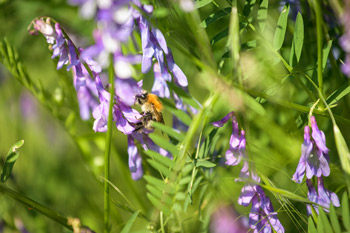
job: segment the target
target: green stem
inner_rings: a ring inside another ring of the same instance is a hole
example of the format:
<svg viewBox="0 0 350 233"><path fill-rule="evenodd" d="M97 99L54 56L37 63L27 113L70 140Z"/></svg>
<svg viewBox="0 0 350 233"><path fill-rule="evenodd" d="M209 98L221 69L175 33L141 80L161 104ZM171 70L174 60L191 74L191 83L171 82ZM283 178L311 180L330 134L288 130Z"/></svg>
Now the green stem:
<svg viewBox="0 0 350 233"><path fill-rule="evenodd" d="M321 9L319 4L320 4L318 0L313 1L315 5L316 21L317 41L317 65L318 85L319 91L323 96L323 85L322 66L322 14Z"/></svg>
<svg viewBox="0 0 350 233"><path fill-rule="evenodd" d="M110 92L109 112L108 117L108 122L107 124L108 128L106 136L105 153L104 161L105 167L104 171L105 175L104 190L104 232L107 233L110 231L110 200L109 193L110 187L108 182L110 178L110 153L111 149L112 129L112 123L113 117L112 119L113 108L114 100L113 102L114 96L114 75L113 58L111 54L110 56L109 77L109 81L111 85Z"/></svg>
<svg viewBox="0 0 350 233"><path fill-rule="evenodd" d="M0 193L2 193L15 200L31 208L36 210L42 214L46 216L52 220L60 224L69 230L73 231L72 225L68 225L68 219L62 216L56 212L31 199L26 197L19 193L7 187L3 184L0 184Z"/></svg>

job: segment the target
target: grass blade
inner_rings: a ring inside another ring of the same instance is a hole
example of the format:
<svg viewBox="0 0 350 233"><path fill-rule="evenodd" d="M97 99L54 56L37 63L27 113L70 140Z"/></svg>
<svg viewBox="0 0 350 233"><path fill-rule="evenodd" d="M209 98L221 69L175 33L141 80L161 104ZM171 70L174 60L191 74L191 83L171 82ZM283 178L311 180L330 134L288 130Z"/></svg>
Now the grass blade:
<svg viewBox="0 0 350 233"><path fill-rule="evenodd" d="M342 209L342 213L343 223L348 232L349 230L350 232L350 223L349 202L349 198L347 192L344 192L343 196L342 197L342 201L341 205Z"/></svg>
<svg viewBox="0 0 350 233"><path fill-rule="evenodd" d="M121 232L122 233L126 233L130 232L132 226L137 217L140 212L140 210L139 210L135 212L128 221L125 226Z"/></svg>

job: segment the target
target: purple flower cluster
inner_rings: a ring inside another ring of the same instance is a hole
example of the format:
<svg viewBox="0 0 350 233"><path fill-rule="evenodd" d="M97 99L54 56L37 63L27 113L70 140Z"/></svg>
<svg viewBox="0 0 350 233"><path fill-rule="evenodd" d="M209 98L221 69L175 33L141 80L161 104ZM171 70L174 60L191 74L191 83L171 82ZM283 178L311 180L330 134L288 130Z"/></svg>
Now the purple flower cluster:
<svg viewBox="0 0 350 233"><path fill-rule="evenodd" d="M293 180L298 183L301 183L306 172L307 179L311 179L314 176L318 177L325 176L329 176L330 172L328 151L330 150L326 146L325 137L324 133L318 129L317 123L314 116L311 116L310 120L312 129L312 141L310 135L310 127L305 125L304 132L304 141L301 147L301 157L296 171L293 176Z"/></svg>
<svg viewBox="0 0 350 233"><path fill-rule="evenodd" d="M68 72L71 68L73 72L73 80L74 86L77 92L77 96L79 104L81 118L85 120L89 119L91 112L98 104L97 95L97 91L86 69L83 64L84 61L94 74L101 72L101 67L94 61L88 58L82 61L79 58L77 52L79 52L71 40L68 39L64 36L59 23L56 23L53 28L50 18L39 18L32 21L34 30L30 32L33 34L40 32L44 35L47 41L52 47L53 53L52 58L60 57L57 65L57 69L61 69L66 64Z"/></svg>
<svg viewBox="0 0 350 233"><path fill-rule="evenodd" d="M350 18L350 1L345 1L345 6L343 14L341 20L344 26L344 32L343 36L340 37L339 42L340 45L346 54L345 61L342 65L341 68L342 72L348 77L350 77L350 24L349 26Z"/></svg>
<svg viewBox="0 0 350 233"><path fill-rule="evenodd" d="M305 174L307 178L306 182L309 190L308 196L309 200L314 202L328 209L331 202L332 202L334 206L339 206L339 201L337 195L325 189L323 184L323 180L322 176L329 176L330 172L328 151L330 150L326 146L326 142L325 135L323 131L319 130L315 117L311 116L310 120L312 130L311 139L310 134L310 128L307 124L304 129L304 141L301 147L301 155L299 163L295 172L292 179L297 183L301 183L303 179ZM314 176L316 176L318 180L318 194L312 185L311 178ZM310 206L308 206L308 211L310 214Z"/></svg>
<svg viewBox="0 0 350 233"><path fill-rule="evenodd" d="M135 125L140 122L141 114L131 107L135 104L135 95L142 93L142 81L138 82L134 80L135 71L132 65L141 63L143 73L148 72L153 65L155 79L152 92L161 97L171 98L167 82L173 82L186 92L188 83L185 75L175 62L171 51L167 46L165 38L160 30L151 26L143 14L150 14L154 11L151 5L143 5L137 0L125 0L121 1L113 0L102 1L98 0L71 0L70 3L81 6L80 10L81 14L87 17L95 17L98 26L94 32L95 44L83 50L78 50L73 43L62 31L58 23L53 27L49 18L41 18L33 21L34 31L42 33L46 38L48 43L52 44L53 54L52 58L59 57L57 69L67 65L67 70L72 69L74 77L74 85L77 91L81 117L86 120L92 115L94 119L93 129L97 132L106 132L110 101L112 101L109 92L105 90L111 86L107 83L103 84L102 80L103 74L102 69L108 67L112 61L115 73L114 83L116 87L113 102L113 120L116 124L117 129L128 136L129 167L134 179L138 179L142 177L143 172L141 164L141 158L134 141L139 142L145 150L150 149L154 150L165 156L171 157L169 153L155 145L145 132L135 132ZM135 29L139 31L142 41L142 56L138 54L125 54L122 50L122 44L130 40ZM180 97L173 93L176 106L183 110L187 108ZM143 12L142 14L129 4L137 5ZM89 73L85 68L84 63L92 73L93 77L90 77ZM176 124L179 129L182 122L178 121ZM158 61L152 65L154 58Z"/></svg>
<svg viewBox="0 0 350 233"><path fill-rule="evenodd" d="M309 200L320 205L327 213L331 202L335 207L339 207L340 205L339 199L337 195L335 193L325 189L323 179L324 178L320 177L318 178L317 179L317 187L318 191L316 193L316 191L311 181L312 180L306 180L306 183L309 191L308 192L308 196ZM307 205L307 210L310 216L312 212L310 205ZM317 205L313 205L314 209L318 212L318 207Z"/></svg>
<svg viewBox="0 0 350 233"><path fill-rule="evenodd" d="M252 203L251 210L249 216L249 227L255 232L273 232L273 230L279 233L284 232L284 229L277 217L277 212L274 211L271 201L265 194L261 186L260 186L255 183L260 183L260 178L249 166L249 162L245 158L246 142L244 129L239 132L239 127L234 112L229 112L224 118L219 121L211 123L216 127L221 127L232 118L232 123L233 129L230 140L230 147L226 152L226 164L232 166L238 165L243 158L244 162L239 178L234 181L241 181L246 183L242 189L241 194L238 200L239 204L246 207ZM246 181L249 179L253 181L253 182Z"/></svg>

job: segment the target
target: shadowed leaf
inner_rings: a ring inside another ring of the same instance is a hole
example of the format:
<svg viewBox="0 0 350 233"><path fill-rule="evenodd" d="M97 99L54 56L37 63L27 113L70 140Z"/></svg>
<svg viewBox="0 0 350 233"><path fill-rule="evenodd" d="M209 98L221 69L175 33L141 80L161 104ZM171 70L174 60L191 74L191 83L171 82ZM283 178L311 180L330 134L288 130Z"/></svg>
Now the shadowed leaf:
<svg viewBox="0 0 350 233"><path fill-rule="evenodd" d="M6 181L10 176L14 165L19 156L19 152L16 150L19 149L24 144L24 140L20 140L12 146L9 150L4 164L3 169L1 176L1 182L5 183Z"/></svg>

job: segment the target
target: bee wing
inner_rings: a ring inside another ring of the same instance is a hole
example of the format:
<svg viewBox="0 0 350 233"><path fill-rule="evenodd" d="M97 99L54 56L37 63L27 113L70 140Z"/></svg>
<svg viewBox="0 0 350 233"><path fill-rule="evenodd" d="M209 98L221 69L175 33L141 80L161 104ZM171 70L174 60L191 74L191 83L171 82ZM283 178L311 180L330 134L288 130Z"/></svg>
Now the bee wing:
<svg viewBox="0 0 350 233"><path fill-rule="evenodd" d="M157 110L154 105L152 105L153 111L155 115L155 116L156 119L154 119L158 122L160 122L164 124L164 120L161 112L157 111Z"/></svg>

